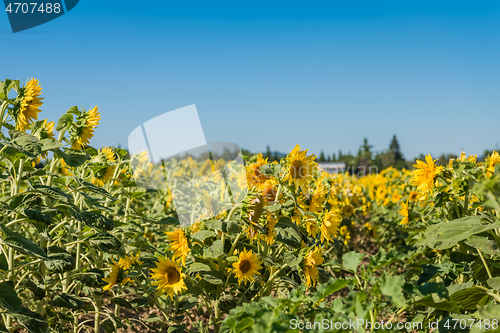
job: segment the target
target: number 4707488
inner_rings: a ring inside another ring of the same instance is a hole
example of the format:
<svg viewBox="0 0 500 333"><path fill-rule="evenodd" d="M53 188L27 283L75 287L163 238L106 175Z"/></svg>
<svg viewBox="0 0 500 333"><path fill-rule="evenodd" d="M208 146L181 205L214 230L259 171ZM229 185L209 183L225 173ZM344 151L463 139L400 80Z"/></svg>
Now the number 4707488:
<svg viewBox="0 0 500 333"><path fill-rule="evenodd" d="M499 327L497 318L492 320L487 319L476 321L476 319L450 319L452 318L446 320L443 326L448 329L463 329L467 328L471 329L474 326L480 329L496 329Z"/></svg>
<svg viewBox="0 0 500 333"><path fill-rule="evenodd" d="M53 3L9 3L7 7L6 6L6 11L10 14L15 13L13 14L44 13L50 14L53 13L57 14L61 12L61 4L57 3L51 4Z"/></svg>

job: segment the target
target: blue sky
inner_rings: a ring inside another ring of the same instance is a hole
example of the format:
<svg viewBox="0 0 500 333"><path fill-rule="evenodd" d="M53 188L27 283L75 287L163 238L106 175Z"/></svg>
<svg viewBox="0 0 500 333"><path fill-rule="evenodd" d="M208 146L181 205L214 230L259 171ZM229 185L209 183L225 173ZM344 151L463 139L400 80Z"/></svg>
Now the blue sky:
<svg viewBox="0 0 500 333"><path fill-rule="evenodd" d="M387 149L393 134L397 135L406 158L413 158L421 153L439 154L449 152L481 153L499 144L500 97L500 1L327 1L323 2L269 1L236 2L180 1L104 1L82 0L71 12L51 22L24 32L12 34L6 14L0 14L0 34L2 41L0 78L24 79L34 76L42 82L45 100L42 116L55 121L72 105L91 106L97 104L102 114L101 123L92 142L94 146L126 144L129 133L140 124L165 112L196 103L207 141L232 141L252 151L264 151L269 143L272 150L289 151L298 143L314 152L356 151L365 136L376 150Z"/></svg>

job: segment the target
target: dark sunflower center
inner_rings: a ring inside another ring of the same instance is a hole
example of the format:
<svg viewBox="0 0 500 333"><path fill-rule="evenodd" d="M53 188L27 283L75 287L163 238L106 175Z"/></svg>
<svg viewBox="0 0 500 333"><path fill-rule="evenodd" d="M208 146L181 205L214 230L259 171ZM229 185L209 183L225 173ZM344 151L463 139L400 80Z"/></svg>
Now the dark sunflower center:
<svg viewBox="0 0 500 333"><path fill-rule="evenodd" d="M174 267L168 267L165 274L165 277L168 283L169 284L173 284L177 283L180 279L180 274L176 268Z"/></svg>
<svg viewBox="0 0 500 333"><path fill-rule="evenodd" d="M247 260L242 260L239 265L239 268L242 273L246 273L250 270L251 266L250 262Z"/></svg>
<svg viewBox="0 0 500 333"><path fill-rule="evenodd" d="M298 179L303 178L305 175L305 167L301 161L299 160L294 160L291 164L290 169L290 173L293 178Z"/></svg>

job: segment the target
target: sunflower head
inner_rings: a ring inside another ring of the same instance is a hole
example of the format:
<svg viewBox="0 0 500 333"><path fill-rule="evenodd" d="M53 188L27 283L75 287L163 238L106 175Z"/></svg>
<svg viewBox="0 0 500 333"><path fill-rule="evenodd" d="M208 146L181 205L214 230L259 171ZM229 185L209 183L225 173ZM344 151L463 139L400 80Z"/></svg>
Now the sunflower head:
<svg viewBox="0 0 500 333"><path fill-rule="evenodd" d="M401 202L401 205L400 203L401 208L398 212L399 214L403 216L403 218L401 222L400 221L400 225L404 225L405 227L406 228L409 222L409 208L408 201L406 202Z"/></svg>
<svg viewBox="0 0 500 333"><path fill-rule="evenodd" d="M98 107L94 105L89 111L83 111L78 114L75 122L73 122L70 128L72 148L79 150L81 150L88 146L89 143L94 134L95 129L99 124L100 118L100 114L98 111Z"/></svg>
<svg viewBox="0 0 500 333"><path fill-rule="evenodd" d="M270 177L265 175L260 171L260 167L268 163L268 158L264 159L262 154L260 152L257 156L257 161L254 163L250 164L246 167L247 175L247 180L249 187L260 185L266 182Z"/></svg>
<svg viewBox="0 0 500 333"><path fill-rule="evenodd" d="M30 78L26 83L24 87L20 89L18 98L20 98L20 103L19 108L17 112L14 116L16 123L16 129L20 131L24 131L29 128L34 121L38 119L38 115L41 110L39 109L43 104L42 100L44 99L40 97L42 90L41 86L38 80L34 78Z"/></svg>
<svg viewBox="0 0 500 333"><path fill-rule="evenodd" d="M316 169L317 163L315 162L316 156L312 155L307 156L307 150L301 150L300 146L297 144L295 148L290 152L286 158L287 164L287 169L286 174L284 180L288 180L290 184L292 183L296 185L297 190L299 187L303 188L309 180L313 178L314 173Z"/></svg>
<svg viewBox="0 0 500 333"><path fill-rule="evenodd" d="M183 230L177 227L174 231L170 232L165 232L167 239L171 242L170 245L169 250L174 252L173 260L180 258L183 266L185 266L187 256L190 251L188 240Z"/></svg>
<svg viewBox="0 0 500 333"><path fill-rule="evenodd" d="M132 280L130 278L126 276L126 270L120 263L116 263L113 259L113 264L110 265L112 269L108 277L103 279L103 281L108 282L108 286L107 284L103 289L103 291L106 291L111 289L114 285L119 284L123 285Z"/></svg>
<svg viewBox="0 0 500 333"><path fill-rule="evenodd" d="M328 241L326 242L333 241L332 237L335 237L338 233L340 224L342 220L342 212L337 208L329 211L324 215L321 226L321 242Z"/></svg>
<svg viewBox="0 0 500 333"><path fill-rule="evenodd" d="M494 175L495 171L495 166L500 163L500 155L498 152L494 151L493 152L490 156L489 155L486 162L487 168L487 175L488 177L492 177Z"/></svg>
<svg viewBox="0 0 500 333"><path fill-rule="evenodd" d="M248 252L245 248L239 255L239 259L233 263L233 272L238 279L238 284L249 282L254 282L254 275L261 275L259 271L262 267L262 263L254 253L250 249Z"/></svg>
<svg viewBox="0 0 500 333"><path fill-rule="evenodd" d="M184 280L185 274L183 274L179 264L174 261L169 260L166 256L163 258L159 257L155 268L152 269L152 278L156 281L152 284L157 286L158 293L161 295L165 293L173 299L173 296L187 289Z"/></svg>
<svg viewBox="0 0 500 333"><path fill-rule="evenodd" d="M416 168L413 175L412 184L413 185L417 186L418 190L424 193L430 192L435 185L436 181L435 180L438 174L440 174L444 168L441 166L435 166L435 160L433 160L431 155L427 155L425 158L425 162L417 159L417 163L413 166Z"/></svg>

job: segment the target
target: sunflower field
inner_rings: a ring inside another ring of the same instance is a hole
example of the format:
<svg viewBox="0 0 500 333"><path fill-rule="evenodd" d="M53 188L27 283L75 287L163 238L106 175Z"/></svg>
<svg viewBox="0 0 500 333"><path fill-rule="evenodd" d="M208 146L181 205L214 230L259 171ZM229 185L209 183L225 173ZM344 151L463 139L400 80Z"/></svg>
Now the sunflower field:
<svg viewBox="0 0 500 333"><path fill-rule="evenodd" d="M0 83L0 314L0 332L307 332L500 332L500 155L495 151L480 163L475 155L464 155L438 166L430 155L416 161L413 170L386 169L368 175L329 174L321 170L312 155L298 145L281 161L270 162L261 155L245 156L246 196L229 210L217 214L210 200L214 194L204 190L203 209L208 218L199 218L183 228L173 202L173 194L168 188L147 189L136 184L138 170L133 168L134 161L147 162L147 154L130 155L126 150L112 147L93 148L90 143L101 117L97 107L72 107L56 121L41 119L42 87L36 78L23 82L8 79ZM208 168L192 159L171 167L179 177L191 177L196 170Z"/></svg>

